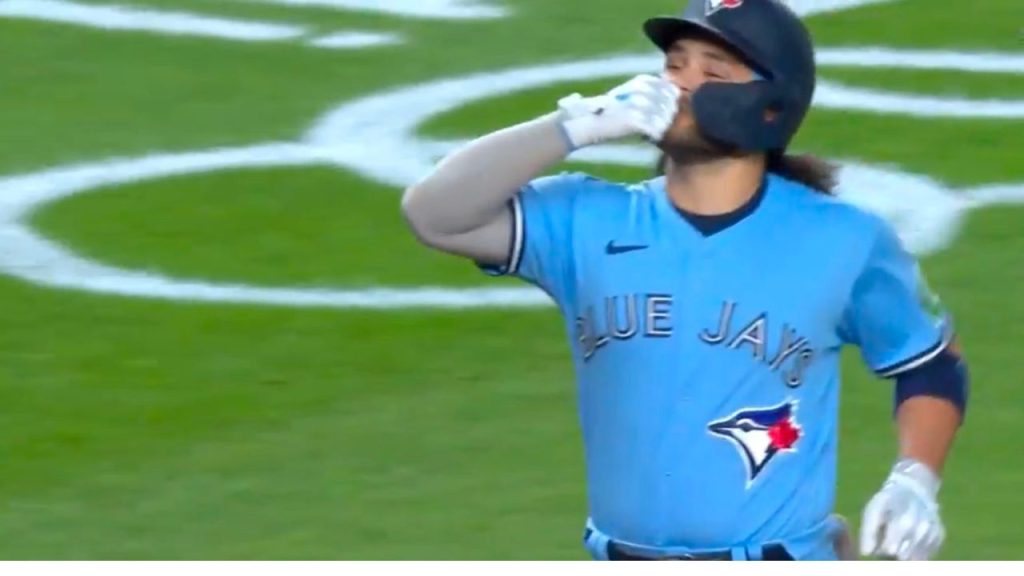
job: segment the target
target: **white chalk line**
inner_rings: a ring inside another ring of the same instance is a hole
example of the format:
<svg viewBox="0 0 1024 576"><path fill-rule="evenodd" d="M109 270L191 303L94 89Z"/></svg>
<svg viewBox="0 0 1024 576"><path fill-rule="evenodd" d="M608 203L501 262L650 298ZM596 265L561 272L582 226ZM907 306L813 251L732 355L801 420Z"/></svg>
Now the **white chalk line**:
<svg viewBox="0 0 1024 576"><path fill-rule="evenodd" d="M967 192L966 195L973 207L982 208L994 205L1024 205L1024 184L997 184L975 188Z"/></svg>
<svg viewBox="0 0 1024 576"><path fill-rule="evenodd" d="M149 9L117 4L89 4L67 0L0 0L0 17L29 19L101 29L155 33L177 36L195 36L247 42L262 42L300 39L309 36L309 30L301 26L219 17L175 11ZM507 7L496 2L483 2L472 0L261 0L266 3L297 7L314 7L375 12L413 18L470 20L508 17L510 11ZM346 31L307 40L306 44L313 47L331 49L363 49L400 43L401 39L397 34L353 31ZM792 2L798 13L808 15L835 11L887 2L892 0L816 0Z"/></svg>
<svg viewBox="0 0 1024 576"><path fill-rule="evenodd" d="M0 240L6 248L0 254L0 270L40 285L129 296L192 301L374 309L409 308L472 308L488 306L534 306L550 304L547 296L532 287L501 288L381 287L347 290L254 287L242 284L213 283L120 269L85 260L36 233L23 223L29 212L48 202L90 190L156 178L234 168L328 164L342 165L369 179L397 187L409 185L432 168L433 159L459 143L418 138L417 128L431 117L481 99L539 86L635 73L658 63L649 56L633 56L548 65L440 80L359 99L343 105L321 118L307 134L305 143L268 143L255 146L104 161L0 179ZM965 213L986 201L1020 201L1024 187L1004 184L981 193L956 192L926 177L846 161L840 174L840 196L880 213L893 222L910 249L921 254L940 249L953 241ZM575 155L572 160L649 166L654 154L650 148L626 145L600 147ZM919 96L885 95L902 100L899 110L921 103ZM983 110L992 104L948 99L953 107L969 105ZM826 86L824 99L815 104L835 105L835 89ZM898 52L891 53L885 62L898 65ZM879 94L867 90L861 105ZM919 62L930 57L922 52L914 56ZM969 66L970 62L962 59L954 65Z"/></svg>
<svg viewBox="0 0 1024 576"><path fill-rule="evenodd" d="M550 305L548 297L534 288L369 287L351 290L255 287L243 284L211 283L116 268L88 261L42 237L23 223L27 215L42 204L85 191L164 177L228 169L331 164L343 165L370 179L400 187L413 182L431 168L434 159L459 143L418 139L415 129L430 117L483 98L544 85L648 71L661 65L652 55L629 55L590 61L533 67L445 80L359 99L324 116L307 134L306 143L270 143L244 147L109 160L0 179L0 240L6 248L0 254L0 271L46 286L136 297L208 302L376 309L409 308L461 308ZM908 246L921 253L939 249L952 241L965 210L990 202L1022 202L1024 187L1006 184L958 194L927 178L847 161L841 171L840 195L879 212L895 223ZM912 96L851 88L825 82L815 106L914 115L926 104L940 116L981 117L1020 114L1020 102L962 100ZM869 48L858 57L856 49L824 49L818 58L826 64L970 70L1019 73L1023 67L1017 55L965 54ZM477 3L442 0L371 2L339 0L270 0L278 3L395 11L419 12L420 17L491 17L484 15L438 15L445 10L478 9ZM599 147L582 151L571 160L649 166L655 154L650 148L624 145ZM804 15L886 1L837 0L792 3ZM391 41L345 33L312 40L326 46L374 45Z"/></svg>
<svg viewBox="0 0 1024 576"><path fill-rule="evenodd" d="M496 1L484 2L476 0L259 0L266 3L291 6L315 7L376 12L386 14L391 14L409 18L467 20L476 19L490 19L501 18L509 15L510 11Z"/></svg>
<svg viewBox="0 0 1024 576"><path fill-rule="evenodd" d="M182 280L152 273L127 270L97 263L80 257L22 225L21 221L35 208L82 191L186 174L198 174L227 169L281 167L331 163L330 155L315 147L292 143L269 143L257 146L149 156L53 169L34 174L0 179L0 244L6 248L0 254L0 271L39 285L124 296L204 302L263 304L302 307L325 307L389 309L415 307L442 308L517 307L542 305L547 297L540 291L517 288L432 288L361 287L357 289L263 288L237 284Z"/></svg>
<svg viewBox="0 0 1024 576"><path fill-rule="evenodd" d="M289 143L273 143L258 146L150 156L49 170L37 174L1 179L0 240L6 249L0 253L0 270L39 285L124 296L203 302L240 303L295 306L382 309L419 307L436 308L522 307L549 304L548 296L533 288L465 288L419 287L415 288L371 287L355 289L261 288L243 284L217 283L177 279L158 274L127 270L88 261L20 224L35 207L89 190L186 174L200 174L219 170L325 164L338 160L335 151ZM956 212L945 209L957 198L929 180L846 162L841 177L846 190L872 190L865 205L873 208L871 201L882 202L882 209L892 215L894 206L886 198L905 198L909 202L895 208L916 211L917 220L939 223L935 230L909 230L908 243L917 250L931 250L951 240L944 236L955 229L947 220L955 220ZM922 217L920 207L934 211Z"/></svg>
<svg viewBox="0 0 1024 576"><path fill-rule="evenodd" d="M0 0L0 16L29 19L83 26L108 30L125 30L149 32L171 35L203 36L238 41L279 41L299 38L306 33L304 28L290 25L203 16L190 13L152 10L125 6L84 4L62 0Z"/></svg>
<svg viewBox="0 0 1024 576"><path fill-rule="evenodd" d="M389 33L347 31L329 34L309 40L307 44L318 48L341 49L358 49L401 44L404 40L400 35Z"/></svg>
<svg viewBox="0 0 1024 576"><path fill-rule="evenodd" d="M982 73L995 73L1018 74L1024 71L1024 54L981 52L957 52L945 50L933 51L889 48L885 47L859 47L857 48L827 48L818 52L817 61L820 66L837 66L880 69L891 67L895 69L948 70Z"/></svg>
<svg viewBox="0 0 1024 576"><path fill-rule="evenodd" d="M363 142L380 143L381 153L375 158L364 159L355 167L363 176L394 186L403 186L428 172L438 157L457 143L420 142L409 137L428 118L452 111L482 99L559 83L567 83L619 76L654 70L661 66L660 57L650 54L635 54L482 73L455 79L443 79L357 100L327 113L306 133L306 140L317 145L336 149L343 154L352 146L352 134L361 134ZM816 107L922 117L1001 118L1024 118L1024 100L998 101L902 94L883 91L849 87L823 80L815 98ZM915 62L929 61L932 65L962 70L974 62L969 60L943 62L944 51L933 57L922 51L917 51L911 56ZM578 156L609 160L635 157L635 152L625 152L620 148L584 151ZM888 66L899 66L905 51L872 48L872 53ZM1024 73L1024 62L1020 62L1011 72ZM833 51L825 47L820 53L827 59ZM358 155L365 147L360 144L351 152ZM419 153L424 144L433 152L427 154ZM393 158L403 158L404 162L396 165Z"/></svg>
<svg viewBox="0 0 1024 576"><path fill-rule="evenodd" d="M34 20L108 30L141 32L178 36L191 36L243 42L272 42L301 40L310 35L308 29L302 26L202 15L191 13L138 8L130 6L85 4L64 0L0 0L0 17ZM334 33L308 39L306 45L328 49L363 49L400 43L404 41L398 34L361 31L339 31Z"/></svg>

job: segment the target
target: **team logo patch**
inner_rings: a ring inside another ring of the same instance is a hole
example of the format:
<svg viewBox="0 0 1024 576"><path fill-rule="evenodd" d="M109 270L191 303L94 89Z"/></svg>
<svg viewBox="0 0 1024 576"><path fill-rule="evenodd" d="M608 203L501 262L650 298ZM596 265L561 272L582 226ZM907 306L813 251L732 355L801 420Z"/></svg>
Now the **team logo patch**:
<svg viewBox="0 0 1024 576"><path fill-rule="evenodd" d="M919 265L916 270L917 278L917 296L922 309L929 315L936 325L941 326L947 323L948 316L942 300L932 289Z"/></svg>
<svg viewBox="0 0 1024 576"><path fill-rule="evenodd" d="M802 431L795 418L796 402L791 400L776 406L767 408L744 408L724 419L712 422L707 426L710 434L730 440L738 450L746 465L748 476L748 488L772 459L781 452L795 452L797 444L802 435Z"/></svg>
<svg viewBox="0 0 1024 576"><path fill-rule="evenodd" d="M734 9L740 7L743 3L744 0L707 0L706 5L706 15L710 16L712 14L722 9Z"/></svg>

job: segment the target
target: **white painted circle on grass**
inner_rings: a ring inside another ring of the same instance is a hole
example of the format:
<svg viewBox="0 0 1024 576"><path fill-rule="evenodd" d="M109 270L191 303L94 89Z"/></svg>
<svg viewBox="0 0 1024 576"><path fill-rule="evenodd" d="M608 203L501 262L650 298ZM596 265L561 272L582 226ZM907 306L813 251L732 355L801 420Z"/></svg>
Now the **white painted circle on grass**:
<svg viewBox="0 0 1024 576"><path fill-rule="evenodd" d="M269 143L243 147L107 160L0 178L0 271L39 285L117 295L171 300L366 309L518 307L550 304L548 297L535 288L369 287L349 290L257 287L238 283L212 283L113 267L87 260L36 233L25 222L26 215L44 204L90 190L173 176L229 169L334 164L345 166L372 180L397 187L406 186L428 173L437 157L459 143L421 139L416 132L423 121L478 100L529 88L650 71L659 64L656 58L635 55L510 70L442 80L358 99L331 111L308 132L304 143ZM841 171L840 195L852 202L879 212L892 222L911 249L921 254L940 249L953 240L965 211L986 202L1024 202L1024 185L1003 185L981 189L976 194L956 192L931 179L849 161ZM820 106L909 115L927 114L960 117L1024 118L1024 102L949 99L849 88L823 82L816 104ZM573 160L649 166L655 155L650 147L607 146L581 152ZM945 59L948 51L934 57L920 51L912 53L913 66L960 68L973 66L971 58ZM900 50L883 53L871 48L873 56L890 67L900 66ZM1004 58L1000 62L1014 72L1024 72L1022 63ZM840 54L822 50L823 58L848 59L850 48Z"/></svg>

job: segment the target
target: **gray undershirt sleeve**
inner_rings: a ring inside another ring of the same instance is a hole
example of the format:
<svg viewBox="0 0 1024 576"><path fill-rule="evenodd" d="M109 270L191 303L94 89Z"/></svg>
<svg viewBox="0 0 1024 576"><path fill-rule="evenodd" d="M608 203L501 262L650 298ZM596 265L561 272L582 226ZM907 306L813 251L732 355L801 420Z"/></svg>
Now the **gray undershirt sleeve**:
<svg viewBox="0 0 1024 576"><path fill-rule="evenodd" d="M488 263L502 263L509 252L511 217L507 207L511 198L528 183L565 159L571 150L556 113L500 130L475 140L442 160L431 174L407 190L403 198L402 207L405 218L421 241L438 249Z"/></svg>

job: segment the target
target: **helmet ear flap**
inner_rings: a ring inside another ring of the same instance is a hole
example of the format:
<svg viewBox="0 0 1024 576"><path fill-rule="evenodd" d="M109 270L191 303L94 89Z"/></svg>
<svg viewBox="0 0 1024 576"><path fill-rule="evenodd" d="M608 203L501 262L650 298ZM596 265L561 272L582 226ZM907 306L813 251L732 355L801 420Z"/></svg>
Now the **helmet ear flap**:
<svg viewBox="0 0 1024 576"><path fill-rule="evenodd" d="M694 94L693 108L696 124L706 137L736 151L783 152L800 127L812 104L816 81L816 65L813 40L807 27L796 13L780 0L690 0L681 15L650 18L644 24L644 31L654 44L666 52L678 39L693 38L709 41L729 50L755 73L756 81L741 85L706 84Z"/></svg>
<svg viewBox="0 0 1024 576"><path fill-rule="evenodd" d="M791 106L786 95L773 82L757 81L743 84L723 83L706 83L695 92L692 99L692 105L697 127L705 137L747 152L786 149L792 130L786 121L792 115L787 113Z"/></svg>

